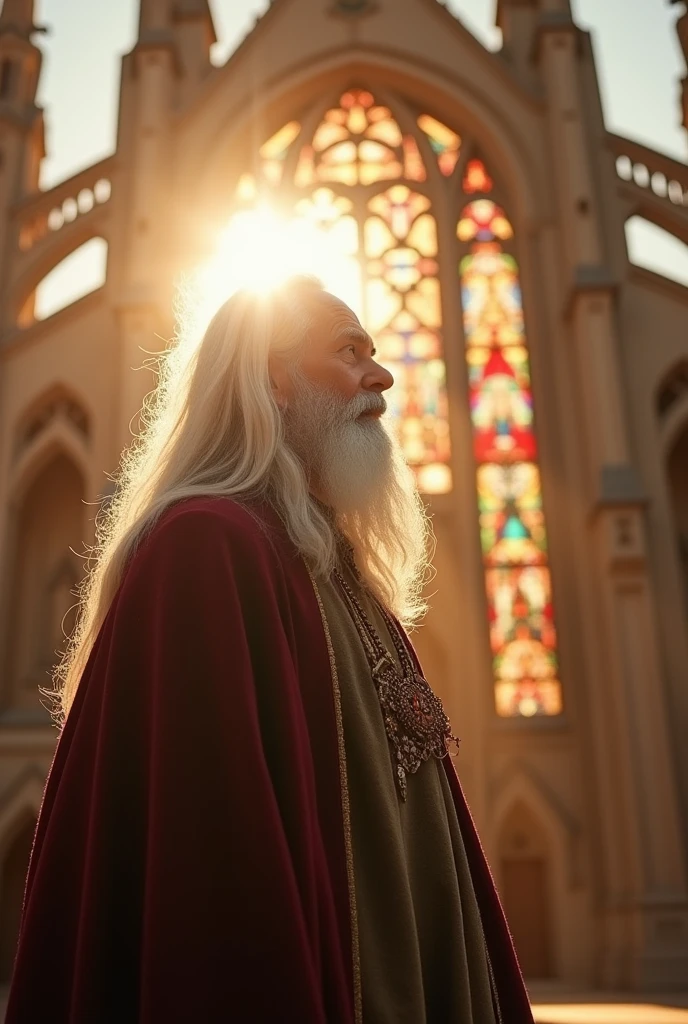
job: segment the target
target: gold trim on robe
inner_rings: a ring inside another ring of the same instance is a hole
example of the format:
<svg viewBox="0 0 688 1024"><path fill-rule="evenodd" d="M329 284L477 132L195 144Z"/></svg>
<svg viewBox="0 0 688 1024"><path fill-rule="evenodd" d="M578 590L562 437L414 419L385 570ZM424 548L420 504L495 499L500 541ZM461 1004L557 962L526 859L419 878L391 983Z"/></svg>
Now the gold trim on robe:
<svg viewBox="0 0 688 1024"><path fill-rule="evenodd" d="M351 931L354 1006L356 1024L362 1024L362 995L359 941L351 827L351 821L345 746L339 681L331 635L319 589L310 568L308 568L309 574L319 608L326 640L330 663L337 730L343 822L348 884Z"/></svg>

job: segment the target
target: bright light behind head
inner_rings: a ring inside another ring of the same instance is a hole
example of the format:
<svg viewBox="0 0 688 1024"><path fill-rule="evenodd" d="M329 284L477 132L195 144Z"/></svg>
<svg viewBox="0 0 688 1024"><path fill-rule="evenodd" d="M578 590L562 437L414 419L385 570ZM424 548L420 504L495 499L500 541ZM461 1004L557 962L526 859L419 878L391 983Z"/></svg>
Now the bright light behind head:
<svg viewBox="0 0 688 1024"><path fill-rule="evenodd" d="M210 262L199 269L193 285L203 308L198 317L206 324L217 309L238 289L247 289L261 293L267 293L295 274L314 275L323 283L324 287L347 303L357 314L361 314L362 296L360 268L357 260L337 246L324 230L305 218L282 218L266 205L255 209L235 214L219 238L216 254Z"/></svg>

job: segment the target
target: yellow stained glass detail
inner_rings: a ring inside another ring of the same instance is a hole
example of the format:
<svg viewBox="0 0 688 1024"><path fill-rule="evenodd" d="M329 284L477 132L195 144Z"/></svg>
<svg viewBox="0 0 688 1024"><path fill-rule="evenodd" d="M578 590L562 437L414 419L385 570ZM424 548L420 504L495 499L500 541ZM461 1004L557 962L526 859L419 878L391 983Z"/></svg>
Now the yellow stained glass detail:
<svg viewBox="0 0 688 1024"><path fill-rule="evenodd" d="M407 296L407 305L410 311L429 327L440 328L442 320L439 281L435 278L423 278L419 283L416 289Z"/></svg>
<svg viewBox="0 0 688 1024"><path fill-rule="evenodd" d="M243 173L239 179L236 190L237 199L243 203L253 202L257 196L257 187L254 175L250 173Z"/></svg>
<svg viewBox="0 0 688 1024"><path fill-rule="evenodd" d="M294 182L297 187L308 187L315 183L316 177L313 146L304 146L301 152L295 173Z"/></svg>
<svg viewBox="0 0 688 1024"><path fill-rule="evenodd" d="M376 106L368 110L368 120L372 123L393 118L391 112L388 107Z"/></svg>
<svg viewBox="0 0 688 1024"><path fill-rule="evenodd" d="M317 152L321 152L336 143L348 139L348 132L345 126L326 120L320 124L313 139L313 149Z"/></svg>
<svg viewBox="0 0 688 1024"><path fill-rule="evenodd" d="M389 324L389 323L402 307L402 297L381 278L374 278L368 281L367 294L367 326L372 336L376 334Z"/></svg>
<svg viewBox="0 0 688 1024"><path fill-rule="evenodd" d="M312 143L302 151L295 178L296 187L309 186L316 180L353 186L357 184L370 185L380 181L390 181L405 177L413 181L426 180L426 170L415 139L411 136L403 136L398 124L387 107L375 105L373 95L364 90L350 90L341 97L341 107L328 110L315 132ZM279 166L272 166L267 170L271 181L278 184Z"/></svg>
<svg viewBox="0 0 688 1024"><path fill-rule="evenodd" d="M402 172L401 164L395 161L387 161L378 163L362 163L359 168L361 184L366 185L373 184L378 181L391 180L400 177Z"/></svg>
<svg viewBox="0 0 688 1024"><path fill-rule="evenodd" d="M368 202L368 207L371 212L379 214L389 225L394 235L399 239L406 238L416 217L420 214L430 209L431 204L428 198L418 193L413 193L406 185L394 185L384 193L375 196Z"/></svg>
<svg viewBox="0 0 688 1024"><path fill-rule="evenodd" d="M393 119L386 118L376 123L374 122L367 128L366 137L372 140L376 140L381 142L392 148L395 148L401 145L402 137L399 127Z"/></svg>
<svg viewBox="0 0 688 1024"><path fill-rule="evenodd" d="M405 136L403 140L404 162L404 176L411 181L421 182L426 180L427 176L425 168L416 140L411 136Z"/></svg>
<svg viewBox="0 0 688 1024"><path fill-rule="evenodd" d="M265 160L284 159L291 144L300 132L300 123L296 121L291 121L285 125L260 147L259 155Z"/></svg>
<svg viewBox="0 0 688 1024"><path fill-rule="evenodd" d="M424 256L431 257L436 256L438 251L438 246L436 225L435 218L428 214L422 214L415 221L407 237L407 243Z"/></svg>
<svg viewBox="0 0 688 1024"><path fill-rule="evenodd" d="M368 257L372 259L378 258L386 251L396 245L396 240L384 221L378 217L371 217L366 220L364 228L364 234L365 250Z"/></svg>

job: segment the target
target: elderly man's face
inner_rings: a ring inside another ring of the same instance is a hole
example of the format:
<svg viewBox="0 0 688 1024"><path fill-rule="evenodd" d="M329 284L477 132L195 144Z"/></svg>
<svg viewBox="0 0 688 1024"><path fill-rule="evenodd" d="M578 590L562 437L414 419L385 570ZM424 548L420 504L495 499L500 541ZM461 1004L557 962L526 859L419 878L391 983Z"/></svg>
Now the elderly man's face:
<svg viewBox="0 0 688 1024"><path fill-rule="evenodd" d="M393 472L393 440L380 419L386 407L382 395L393 383L392 375L375 361L372 341L352 311L338 299L326 294L320 298L309 339L298 366L272 366L276 398L283 411L286 440L302 461L308 475L311 491L339 511L355 510L359 513L373 502Z"/></svg>
<svg viewBox="0 0 688 1024"><path fill-rule="evenodd" d="M300 372L313 385L336 395L347 402L364 392L380 394L392 386L394 380L391 374L374 360L375 350L371 339L349 307L335 296L325 295L319 303L316 318L309 342L299 365ZM283 377L280 381L280 389L287 401L293 396L291 382ZM378 408L363 415L380 415L382 403L378 403Z"/></svg>

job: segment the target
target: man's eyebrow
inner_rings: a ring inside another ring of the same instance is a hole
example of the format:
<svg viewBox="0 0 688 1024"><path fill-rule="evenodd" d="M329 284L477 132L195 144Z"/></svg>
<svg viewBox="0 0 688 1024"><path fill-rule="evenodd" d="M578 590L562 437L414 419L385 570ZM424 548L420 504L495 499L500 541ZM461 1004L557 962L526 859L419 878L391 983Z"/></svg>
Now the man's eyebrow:
<svg viewBox="0 0 688 1024"><path fill-rule="evenodd" d="M372 338L362 327L358 327L354 325L347 325L337 332L336 337L337 341L343 338L349 338L355 341L370 345L372 357L376 354L376 350Z"/></svg>

